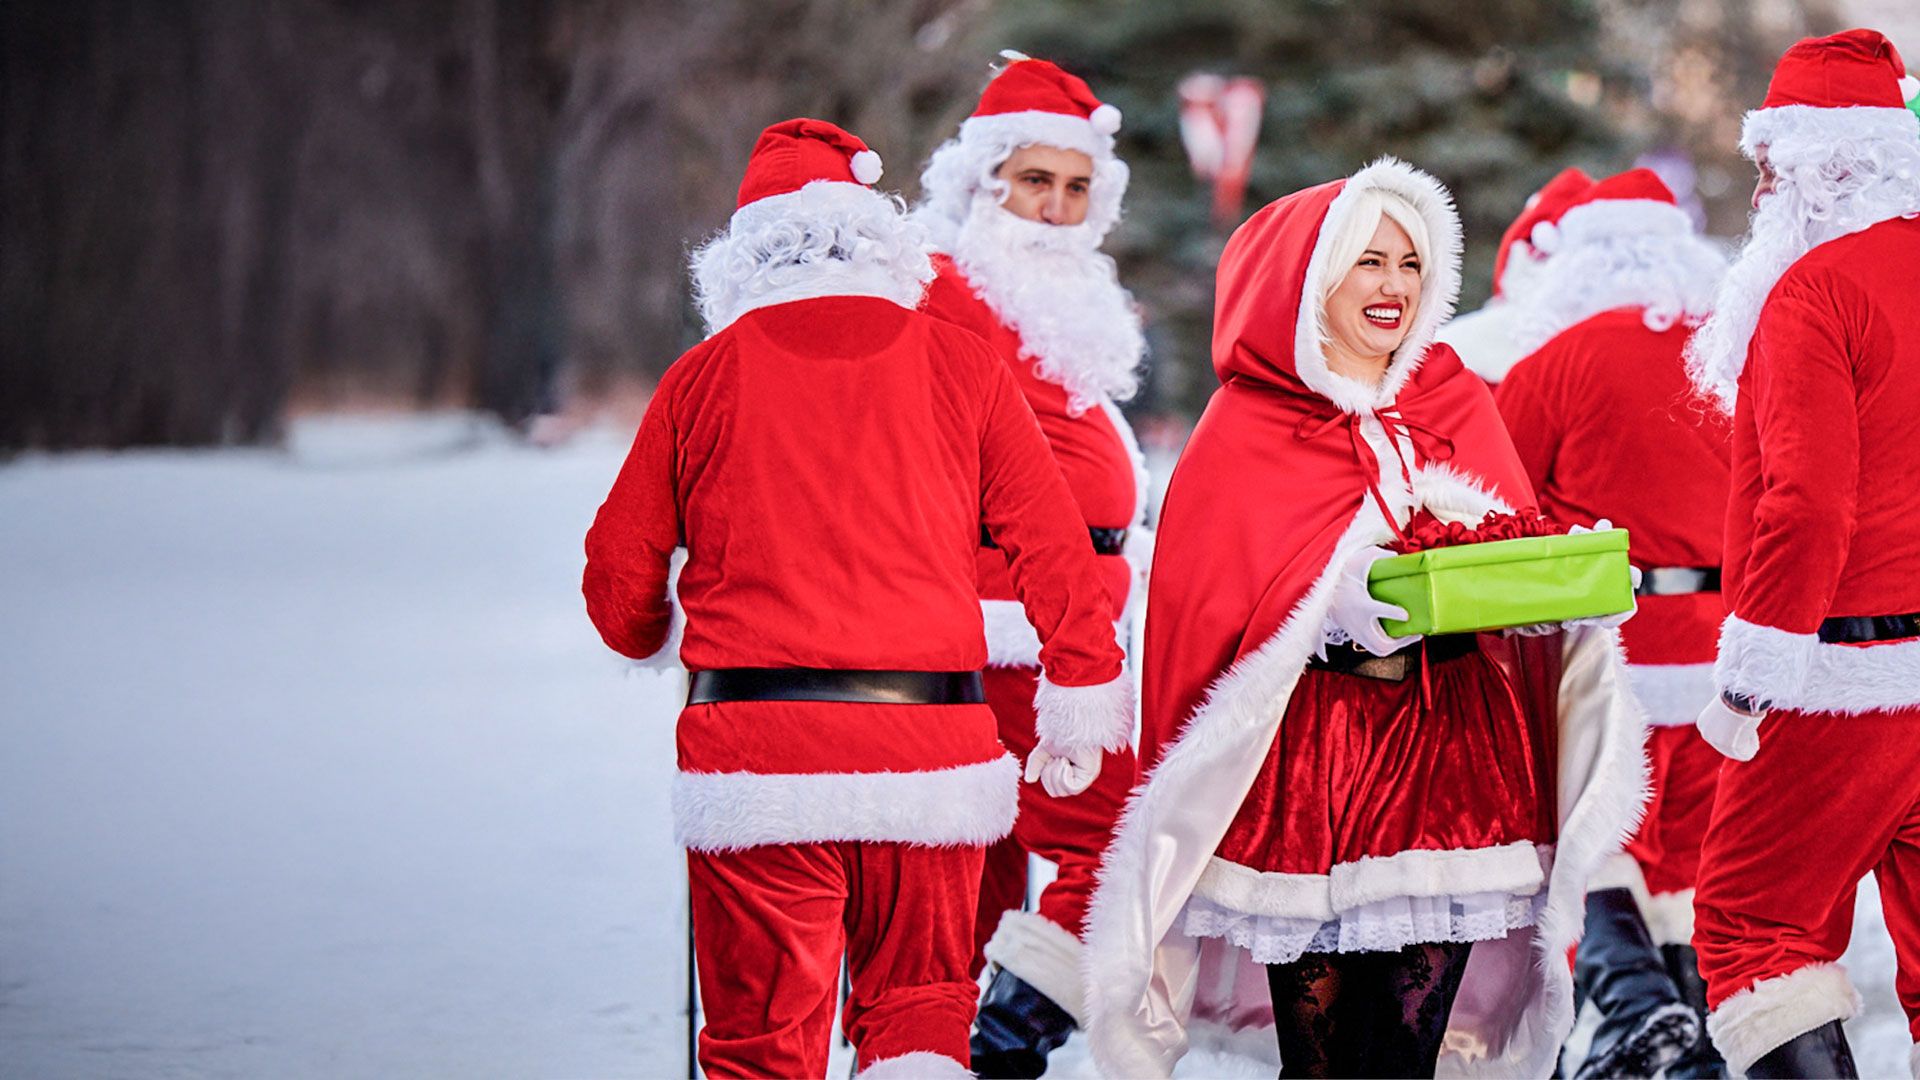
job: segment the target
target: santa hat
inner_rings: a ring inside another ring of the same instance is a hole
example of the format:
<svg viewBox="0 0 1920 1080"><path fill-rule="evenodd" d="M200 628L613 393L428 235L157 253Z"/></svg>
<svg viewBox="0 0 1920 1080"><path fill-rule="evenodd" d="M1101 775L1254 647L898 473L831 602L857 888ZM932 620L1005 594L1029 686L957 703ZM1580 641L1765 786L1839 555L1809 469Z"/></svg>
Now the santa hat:
<svg viewBox="0 0 1920 1080"><path fill-rule="evenodd" d="M1741 149L1751 158L1762 145L1770 148L1770 157L1800 159L1839 140L1920 139L1920 119L1906 104L1920 92L1920 83L1908 76L1900 54L1882 34L1869 29L1854 29L1822 38L1803 39L1787 50L1775 70L1762 106L1747 114L1742 127Z"/></svg>
<svg viewBox="0 0 1920 1080"><path fill-rule="evenodd" d="M1592 184L1591 178L1578 167L1568 167L1552 178L1538 191L1529 197L1521 213L1507 228L1500 239L1494 265L1494 295L1505 295L1504 281L1510 256L1517 244L1525 243L1531 248L1535 226L1545 222L1556 221L1568 205Z"/></svg>
<svg viewBox="0 0 1920 1080"><path fill-rule="evenodd" d="M798 117L766 127L753 147L738 193L734 222L763 220L772 215L788 215L823 209L852 200L872 198L869 187L882 176L882 159L857 136L827 121Z"/></svg>
<svg viewBox="0 0 1920 1080"><path fill-rule="evenodd" d="M1630 234L1689 235L1693 230L1692 218L1680 208L1669 187L1650 169L1636 168L1591 184L1573 198L1553 220L1543 221L1534 227L1533 246L1547 254L1592 240Z"/></svg>
<svg viewBox="0 0 1920 1080"><path fill-rule="evenodd" d="M1121 113L1115 106L1100 101L1085 81L1050 62L1007 49L1000 56L1010 62L992 77L972 114L962 122L958 136L935 150L921 179L925 198L919 215L942 247L950 246L952 232L965 218L973 196L1014 149L1035 144L1085 153L1094 163L1087 224L1103 235L1116 222L1129 173L1113 152L1114 134L1120 129Z"/></svg>

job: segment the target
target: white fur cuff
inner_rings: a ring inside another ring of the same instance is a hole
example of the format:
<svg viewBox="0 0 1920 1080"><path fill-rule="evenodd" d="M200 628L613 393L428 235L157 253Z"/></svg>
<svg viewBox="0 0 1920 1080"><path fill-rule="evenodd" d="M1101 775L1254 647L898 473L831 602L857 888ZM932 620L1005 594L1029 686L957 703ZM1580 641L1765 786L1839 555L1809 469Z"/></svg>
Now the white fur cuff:
<svg viewBox="0 0 1920 1080"><path fill-rule="evenodd" d="M1714 1044L1719 1049L1733 1072L1743 1074L1759 1058L1789 1041L1834 1020L1851 1019L1862 1005L1843 968L1834 963L1812 964L1781 976L1765 979L1725 1000L1708 1018L1708 1030Z"/></svg>
<svg viewBox="0 0 1920 1080"><path fill-rule="evenodd" d="M1729 615L1722 626L1718 657L1714 670L1716 685L1723 691L1751 696L1766 706L1795 707L1801 700L1818 642L1814 634L1797 634L1745 621L1735 615Z"/></svg>
<svg viewBox="0 0 1920 1080"><path fill-rule="evenodd" d="M983 951L986 959L997 964L1039 991L1072 1016L1076 1024L1084 1024L1082 984L1082 947L1079 939L1059 925L1034 912L1010 910L1005 912Z"/></svg>
<svg viewBox="0 0 1920 1080"><path fill-rule="evenodd" d="M876 1061L858 1074L859 1080L972 1080L973 1075L969 1068L952 1058L929 1051L918 1051Z"/></svg>
<svg viewBox="0 0 1920 1080"><path fill-rule="evenodd" d="M1120 676L1106 683L1080 687L1059 686L1042 675L1035 698L1036 728L1041 744L1059 755L1094 745L1109 751L1125 747L1131 741L1135 722L1135 696L1131 678L1124 671Z"/></svg>
<svg viewBox="0 0 1920 1080"><path fill-rule="evenodd" d="M1720 688L1750 694L1764 704L1796 711L1853 714L1879 710L1900 710L1920 705L1920 639L1861 645L1821 643L1814 634L1792 634L1729 616L1722 629L1719 660L1714 671Z"/></svg>

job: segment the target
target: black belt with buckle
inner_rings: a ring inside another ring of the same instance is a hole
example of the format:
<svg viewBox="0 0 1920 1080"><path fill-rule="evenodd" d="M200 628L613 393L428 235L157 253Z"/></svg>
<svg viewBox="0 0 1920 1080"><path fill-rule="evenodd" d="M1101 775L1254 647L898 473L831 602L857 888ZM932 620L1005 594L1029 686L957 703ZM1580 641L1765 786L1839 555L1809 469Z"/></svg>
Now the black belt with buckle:
<svg viewBox="0 0 1920 1080"><path fill-rule="evenodd" d="M1123 554L1129 530L1125 528L1088 527L1093 550L1096 554L1116 556ZM980 534L980 547L997 549L1000 547L983 524Z"/></svg>
<svg viewBox="0 0 1920 1080"><path fill-rule="evenodd" d="M1386 656L1376 656L1356 644L1348 643L1326 646L1326 659L1315 656L1308 659L1307 668L1387 681L1403 681L1416 672L1423 652L1428 665L1454 659L1478 651L1477 635L1469 633L1429 636Z"/></svg>
<svg viewBox="0 0 1920 1080"><path fill-rule="evenodd" d="M1634 590L1637 596L1680 595L1721 591L1721 568L1656 567L1643 570L1641 582Z"/></svg>
<svg viewBox="0 0 1920 1080"><path fill-rule="evenodd" d="M1816 632L1820 642L1832 644L1862 644L1920 637L1920 614L1899 614L1895 615L1831 617L1822 621Z"/></svg>
<svg viewBox="0 0 1920 1080"><path fill-rule="evenodd" d="M793 668L738 668L697 671L690 675L688 705L746 701L792 701L888 704L983 704L985 700L982 677L979 671L954 672L888 671Z"/></svg>

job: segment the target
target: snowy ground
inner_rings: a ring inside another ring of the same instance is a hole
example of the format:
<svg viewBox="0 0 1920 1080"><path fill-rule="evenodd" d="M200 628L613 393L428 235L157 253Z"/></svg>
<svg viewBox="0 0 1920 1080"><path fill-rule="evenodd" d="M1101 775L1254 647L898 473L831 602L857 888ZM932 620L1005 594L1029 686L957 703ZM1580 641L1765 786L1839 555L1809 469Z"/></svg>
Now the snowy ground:
<svg viewBox="0 0 1920 1080"><path fill-rule="evenodd" d="M629 677L592 634L577 595L581 537L625 450L622 436L594 437L550 453L514 447L461 420L305 426L290 451L27 458L0 473L0 1039L0 1077L625 1077L685 1075L683 884L666 817L673 686L652 676ZM1853 1035L1866 1076L1905 1075L1907 1040L1891 996L1891 955L1871 894L1864 896L1851 966L1870 1004ZM1083 1072L1077 1053L1056 1072Z"/></svg>

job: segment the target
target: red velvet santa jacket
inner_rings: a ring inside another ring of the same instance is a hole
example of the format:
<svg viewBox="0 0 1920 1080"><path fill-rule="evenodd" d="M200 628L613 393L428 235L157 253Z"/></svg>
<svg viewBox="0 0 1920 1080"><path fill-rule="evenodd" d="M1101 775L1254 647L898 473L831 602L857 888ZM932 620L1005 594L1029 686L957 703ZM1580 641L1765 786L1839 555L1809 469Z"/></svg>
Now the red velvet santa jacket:
<svg viewBox="0 0 1920 1080"><path fill-rule="evenodd" d="M1643 568L1719 568L1729 480L1730 427L1718 412L1703 407L1694 397L1682 356L1689 330L1679 325L1663 332L1647 328L1638 307L1601 313L1567 328L1516 364L1496 390L1496 400L1547 516L1567 524L1589 525L1602 516L1630 532L1633 564ZM1711 675L1718 627L1727 613L1721 592L1642 597L1636 616L1620 628L1636 692L1654 724L1690 724L1714 693Z"/></svg>
<svg viewBox="0 0 1920 1080"><path fill-rule="evenodd" d="M1858 712L1920 704L1920 640L1862 646L1818 642L1816 629L1826 617L1920 613L1920 304L1914 301L1913 267L1920 258L1920 221L1893 219L1818 246L1788 269L1770 292L1752 338L1738 386L1724 582L1732 612L1723 631L1717 673L1720 687L1781 707L1812 711Z"/></svg>
<svg viewBox="0 0 1920 1080"><path fill-rule="evenodd" d="M683 356L664 375L619 475L588 536L583 588L590 616L609 646L631 658L651 657L669 644L669 558L683 544L688 554L677 587L686 622L679 656L689 670L759 667L956 671L978 669L987 660L975 590L975 552L983 522L1011 557L1013 583L1043 641L1038 730L1061 746L1120 745L1131 732L1131 702L1111 624L1111 602L1058 469L1009 371L975 336L882 299L836 295L752 310ZM705 850L834 839L983 844L1011 826L1017 778L985 705L888 705L797 702L734 702L687 707L679 720L675 812L682 842Z"/></svg>
<svg viewBox="0 0 1920 1080"><path fill-rule="evenodd" d="M1044 432L1077 507L1089 528L1140 530L1144 498L1144 467L1130 427L1118 409L1107 404L1076 415L1069 409L1070 394L1062 385L1039 376L1033 359L1022 355L1022 340L977 293L948 255L933 256L937 275L928 290L921 310L978 334L1002 357ZM1005 550L983 547L978 552L978 588L986 627L990 664L998 666L1038 666L1038 640L1017 602ZM1113 604L1112 617L1120 620L1128 602L1134 571L1125 555L1096 555Z"/></svg>

